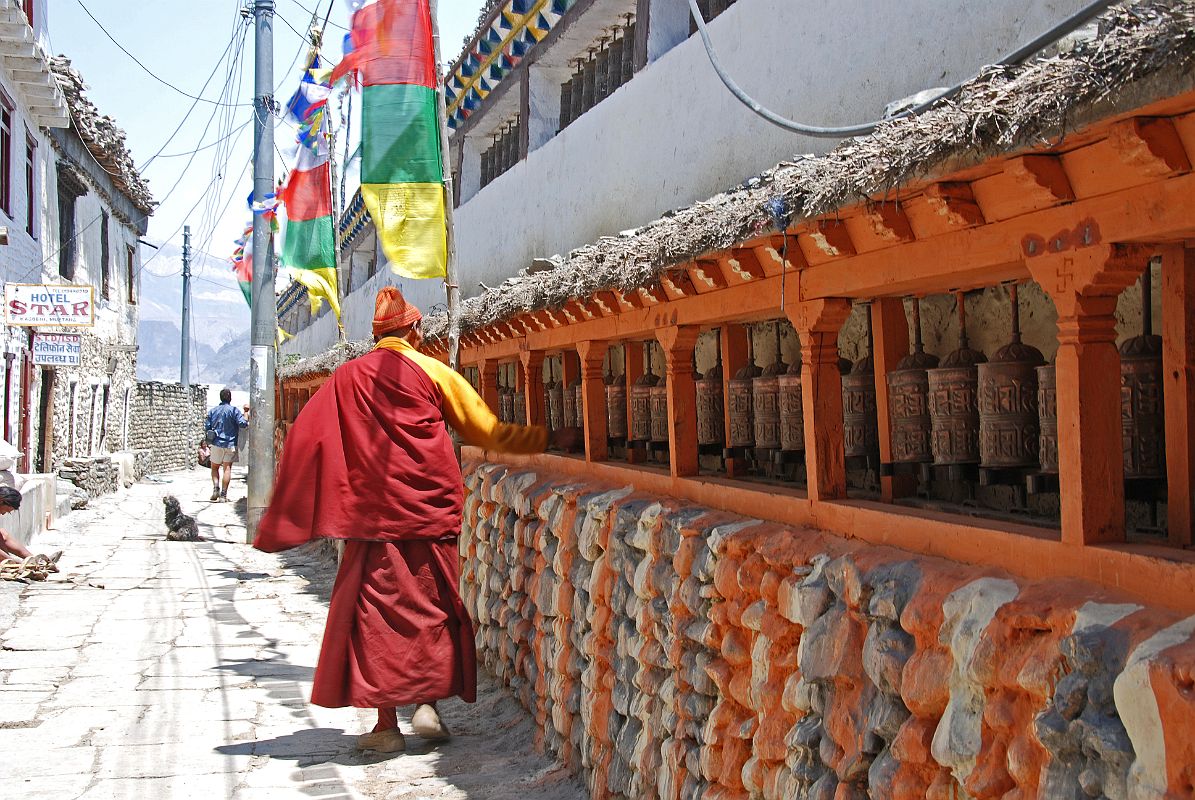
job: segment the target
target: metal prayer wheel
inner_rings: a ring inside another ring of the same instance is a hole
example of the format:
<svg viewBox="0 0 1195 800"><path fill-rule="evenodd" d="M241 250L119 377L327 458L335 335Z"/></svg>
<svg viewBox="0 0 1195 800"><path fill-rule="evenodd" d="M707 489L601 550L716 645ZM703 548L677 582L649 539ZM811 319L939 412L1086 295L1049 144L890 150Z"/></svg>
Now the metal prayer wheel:
<svg viewBox="0 0 1195 800"><path fill-rule="evenodd" d="M760 369L755 365L753 353L752 336L748 333L748 355L746 365L739 369L733 378L728 381L727 392L730 408L728 416L730 429L727 433L727 448L750 448L755 446L753 415L753 380L760 375Z"/></svg>
<svg viewBox="0 0 1195 800"><path fill-rule="evenodd" d="M1121 411L1124 470L1126 479L1162 479L1166 477L1165 434L1163 391L1162 336L1152 335L1152 302L1151 269L1147 268L1142 280L1142 334L1127 340L1120 346L1121 364Z"/></svg>
<svg viewBox="0 0 1195 800"><path fill-rule="evenodd" d="M986 468L1010 468L1033 467L1038 464L1039 436L1037 368L1046 362L1039 350L1022 342L1019 325L1019 309L1016 284L1010 284L1009 290L1012 312L1012 341L996 352L988 363L979 365L980 465Z"/></svg>
<svg viewBox="0 0 1195 800"><path fill-rule="evenodd" d="M578 378L562 390L563 423L564 427L570 428L579 426L578 417L578 405L577 401L581 384L580 379Z"/></svg>
<svg viewBox="0 0 1195 800"><path fill-rule="evenodd" d="M872 340L871 310L868 304L866 311L866 339L869 353L854 364L849 374L842 378L844 443L846 457L864 457L878 453L878 420L873 358L871 354Z"/></svg>
<svg viewBox="0 0 1195 800"><path fill-rule="evenodd" d="M526 424L527 416L526 393L524 390L517 390L512 393L512 403L514 416L513 421L519 424Z"/></svg>
<svg viewBox="0 0 1195 800"><path fill-rule="evenodd" d="M961 465L978 463L980 459L979 437L978 378L978 366L986 361L986 356L981 352L970 348L966 331L965 296L960 291L956 295L960 333L958 348L945 356L938 367L927 371L929 410L931 425L931 447L934 465Z"/></svg>
<svg viewBox="0 0 1195 800"><path fill-rule="evenodd" d="M651 409L651 418L650 429L652 442L658 444L668 444L669 437L670 420L668 410L667 380L665 376L649 389L649 401Z"/></svg>
<svg viewBox="0 0 1195 800"><path fill-rule="evenodd" d="M778 377L778 396L781 448L785 452L799 452L805 450L804 430L803 399L801 377L801 366L799 362L789 366L786 372Z"/></svg>
<svg viewBox="0 0 1195 800"><path fill-rule="evenodd" d="M1040 472L1054 474L1058 473L1058 421L1056 391L1056 370L1053 364L1036 367L1038 386L1037 392L1039 417L1039 448L1038 455Z"/></svg>
<svg viewBox="0 0 1195 800"><path fill-rule="evenodd" d="M719 352L718 362L695 382L697 433L698 447L716 447L720 450L725 444L725 423L721 360Z"/></svg>
<svg viewBox="0 0 1195 800"><path fill-rule="evenodd" d="M574 422L575 427L580 428L585 428L585 418L583 396L583 384L582 380L578 378L573 384Z"/></svg>
<svg viewBox="0 0 1195 800"><path fill-rule="evenodd" d="M788 369L782 359L780 340L779 322L775 325L776 343L776 352L774 361L759 374L752 382L753 431L756 449L779 450L781 446L778 392L778 377Z"/></svg>
<svg viewBox="0 0 1195 800"><path fill-rule="evenodd" d="M624 376L615 376L607 374L605 381L607 432L609 438L623 440L627 439L627 390Z"/></svg>
<svg viewBox="0 0 1195 800"><path fill-rule="evenodd" d="M651 388L658 382L658 378L651 372L651 358L650 347L645 344L646 371L630 388L630 440L637 442L651 442Z"/></svg>
<svg viewBox="0 0 1195 800"><path fill-rule="evenodd" d="M937 357L924 351L918 298L913 298L912 305L914 340L914 351L905 356L886 377L889 390L889 408L892 430L892 460L897 463L920 463L933 461L931 445L932 432L929 410L929 385L928 370L938 367L939 361Z"/></svg>
<svg viewBox="0 0 1195 800"><path fill-rule="evenodd" d="M501 387L499 390L499 420L505 423L510 423L514 421L513 401L514 401L513 393L508 387Z"/></svg>
<svg viewBox="0 0 1195 800"><path fill-rule="evenodd" d="M560 430L563 426L563 388L560 381L553 379L546 386L546 404L548 411L548 428L553 431Z"/></svg>

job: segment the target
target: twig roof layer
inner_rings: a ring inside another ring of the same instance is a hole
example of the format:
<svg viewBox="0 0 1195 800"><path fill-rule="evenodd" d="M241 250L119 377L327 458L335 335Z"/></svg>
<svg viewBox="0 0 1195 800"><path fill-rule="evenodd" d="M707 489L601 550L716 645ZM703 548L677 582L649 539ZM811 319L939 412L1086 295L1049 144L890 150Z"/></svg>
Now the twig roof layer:
<svg viewBox="0 0 1195 800"><path fill-rule="evenodd" d="M1143 0L1109 10L1099 21L1099 35L1068 50L1009 68L989 68L969 82L959 96L915 117L882 122L873 134L844 142L828 154L782 163L740 186L670 214L625 235L608 236L569 252L553 270L517 276L462 303L461 322L463 333L534 310L561 308L569 301L609 289L630 290L654 285L663 271L713 251L726 249L775 229L767 204L777 198L784 199L793 224L886 195L909 182L964 169L1024 148L1052 143L1078 126L1179 92L1195 84L1195 0ZM442 314L425 319L425 335L432 340L447 335L447 317ZM309 359L291 366L291 376L321 371L308 368Z"/></svg>
<svg viewBox="0 0 1195 800"><path fill-rule="evenodd" d="M147 183L139 173L126 145L126 134L110 116L102 115L96 107L86 96L86 85L79 71L73 67L69 58L60 55L50 59L51 69L63 91L70 109L73 125L86 147L110 176L117 187L139 211L147 215L153 212L155 204Z"/></svg>

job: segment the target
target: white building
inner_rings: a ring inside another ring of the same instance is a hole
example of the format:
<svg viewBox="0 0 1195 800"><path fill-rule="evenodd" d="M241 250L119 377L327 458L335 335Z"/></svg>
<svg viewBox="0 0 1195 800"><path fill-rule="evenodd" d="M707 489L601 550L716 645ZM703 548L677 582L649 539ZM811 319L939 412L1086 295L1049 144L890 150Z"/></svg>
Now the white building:
<svg viewBox="0 0 1195 800"><path fill-rule="evenodd" d="M760 119L732 96L717 77L690 20L687 0L554 0L545 4L502 0L450 70L448 102L458 206L455 212L457 259L463 296L472 296L546 258L637 226L738 184L796 154L831 150L838 140L799 136ZM763 105L788 118L825 127L863 123L882 117L887 104L931 87L949 86L969 78L1086 5L1085 0L909 0L898 4L865 0L700 0L716 50L729 74ZM445 301L440 282L401 280L390 274L358 195L341 219L344 324L349 339L368 337L374 296L380 286L393 282L425 310ZM285 354L311 355L329 349L338 339L333 317L324 313L312 321L292 292L283 296L284 328L297 336L282 347Z"/></svg>
<svg viewBox="0 0 1195 800"><path fill-rule="evenodd" d="M40 0L0 0L0 52L4 55L0 81L0 223L7 223L7 243L0 246L0 274L6 284L69 284L93 289L94 326L84 328L4 326L5 374L4 436L24 453L20 471L53 471L68 457L114 452L127 446L128 418L135 383L139 239L143 235L154 204L126 149L123 133L85 98L82 79L65 58L50 58L46 52L47 4ZM79 366L36 365L32 350L36 334L80 334Z"/></svg>

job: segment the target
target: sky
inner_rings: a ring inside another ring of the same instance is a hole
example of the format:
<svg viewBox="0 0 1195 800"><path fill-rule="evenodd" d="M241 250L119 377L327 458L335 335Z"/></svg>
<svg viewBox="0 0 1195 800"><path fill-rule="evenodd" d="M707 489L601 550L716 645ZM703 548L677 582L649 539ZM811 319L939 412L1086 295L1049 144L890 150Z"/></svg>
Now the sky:
<svg viewBox="0 0 1195 800"><path fill-rule="evenodd" d="M194 271L198 279L234 289L227 260L250 217L245 201L251 189L252 112L254 41L252 26L241 19L241 0L173 0L131 3L127 0L53 0L49 5L49 39L52 52L70 57L90 88L87 95L103 114L111 116L127 133L127 146L161 205L150 220L147 241L180 244L182 225L191 224L192 246L198 251ZM332 6L324 50L327 59L338 60L349 16L347 0L276 0L274 75L277 99L283 105L298 83L307 30L317 3L320 22ZM483 0L439 0L442 60L451 63L474 28ZM276 177L294 155L294 131L276 122ZM177 260L163 257L150 261L152 251L144 253L145 269L159 276L178 271ZM95 20L140 62L141 67L107 37Z"/></svg>

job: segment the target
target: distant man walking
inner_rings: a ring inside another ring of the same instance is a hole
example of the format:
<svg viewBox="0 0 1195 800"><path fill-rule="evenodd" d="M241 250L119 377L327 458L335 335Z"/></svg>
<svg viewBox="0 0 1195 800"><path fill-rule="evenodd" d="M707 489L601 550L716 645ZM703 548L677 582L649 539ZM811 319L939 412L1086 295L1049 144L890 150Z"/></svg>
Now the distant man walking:
<svg viewBox="0 0 1195 800"><path fill-rule="evenodd" d="M318 537L346 540L313 685L312 702L326 707L352 706L378 709L378 725L358 740L358 748L396 753L406 747L394 707L415 704L413 728L424 739L447 739L449 734L433 703L455 695L473 703L476 693L476 658L471 621L457 591L459 572L457 538L462 527L463 479L445 423L456 429L467 443L499 451L529 453L544 451L549 439L544 428L501 423L465 379L444 364L419 352L421 313L390 286L377 295L373 330L376 346L370 353L343 364L309 401L288 433L270 506L261 521L254 546L269 553L293 547Z"/></svg>
<svg viewBox="0 0 1195 800"><path fill-rule="evenodd" d="M211 502L227 501L227 492L231 479L232 464L237 460L237 447L240 429L247 427L248 422L241 410L231 404L231 391L226 388L220 391L220 404L209 410L205 423L206 437L210 444L210 459L213 488Z"/></svg>

